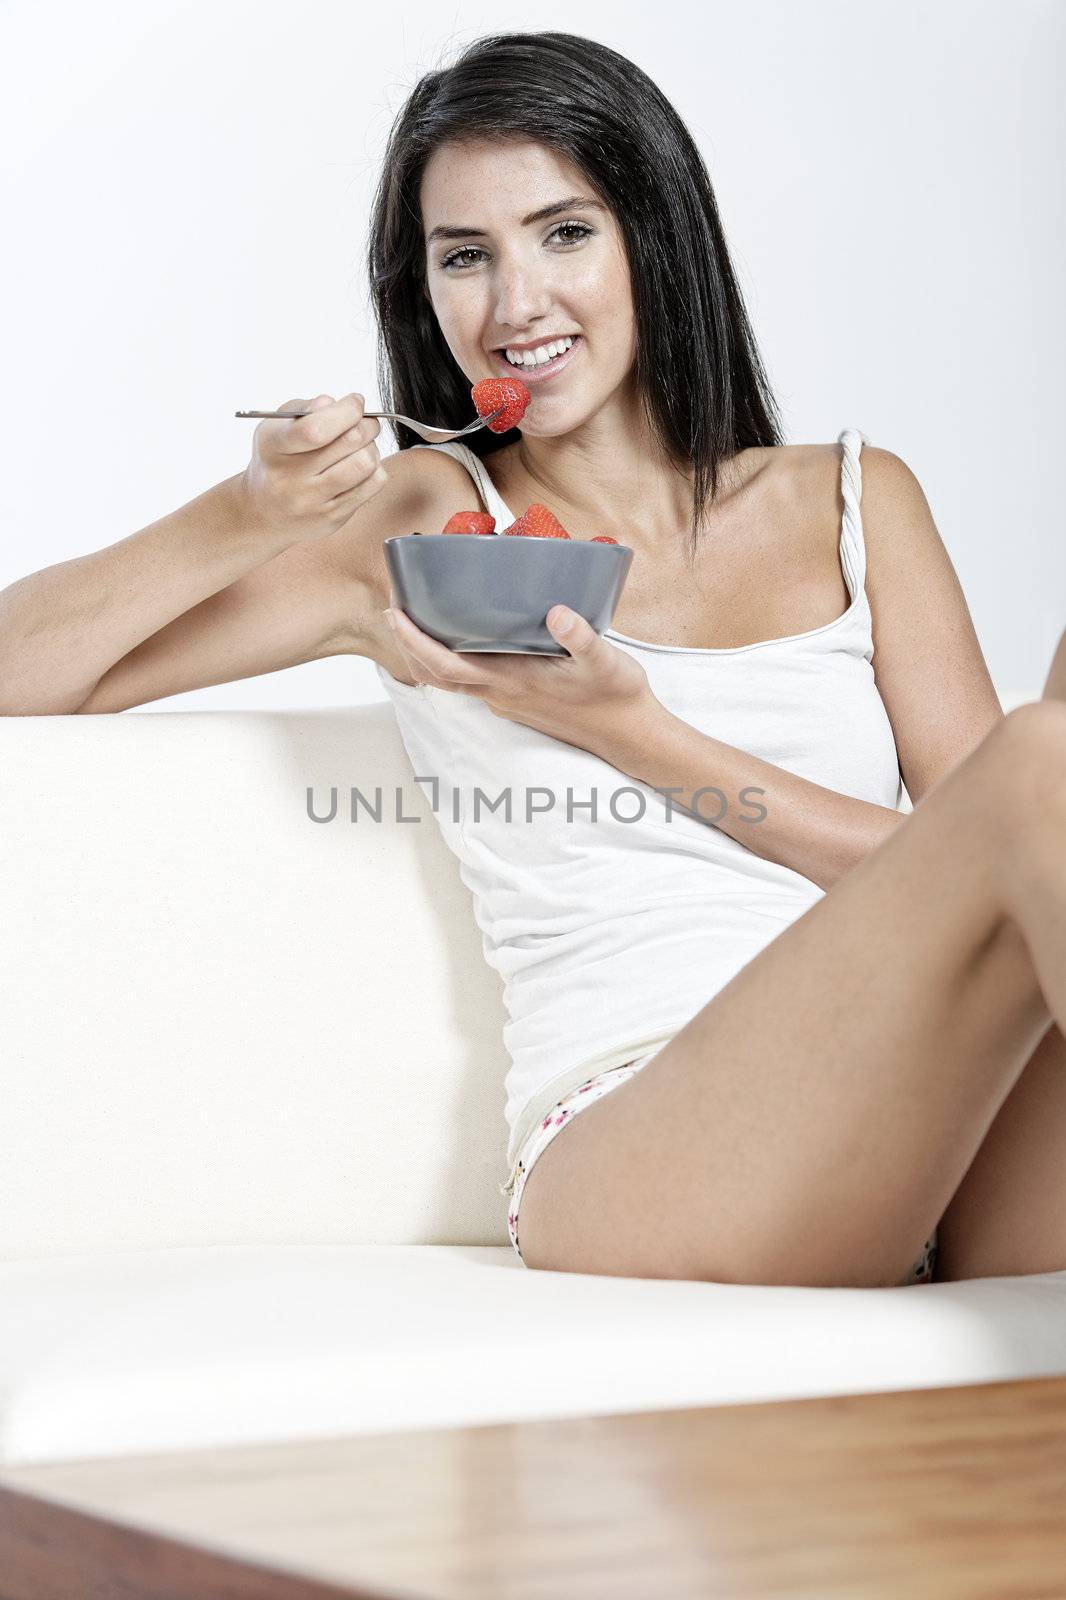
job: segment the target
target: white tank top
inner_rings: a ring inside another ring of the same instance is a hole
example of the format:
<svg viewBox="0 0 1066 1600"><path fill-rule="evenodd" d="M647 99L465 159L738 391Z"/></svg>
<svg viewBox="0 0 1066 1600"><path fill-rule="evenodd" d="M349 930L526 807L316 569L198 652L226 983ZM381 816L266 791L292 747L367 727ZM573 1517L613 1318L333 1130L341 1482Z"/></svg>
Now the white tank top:
<svg viewBox="0 0 1066 1600"><path fill-rule="evenodd" d="M400 731L417 778L440 782L423 790L472 896L486 960L502 976L507 1014L503 1040L511 1063L505 1082L511 1172L524 1139L559 1098L590 1076L663 1045L747 963L824 894L822 889L797 871L761 857L710 822L667 807L666 797L588 752L495 714L476 698L427 686L407 687L378 664L378 676L395 706ZM707 649L653 644L607 629L602 637L640 660L654 693L666 708L706 734L828 788L894 810L902 803L901 777L893 732L874 679L871 613L865 590L865 550L860 510L862 433L850 428L840 434L844 507L839 554L851 601L843 615L818 629L738 647ZM514 520L477 456L461 443L434 446L465 464L499 530ZM727 791L728 806L751 817L762 797L742 801ZM712 817L721 804L712 793L702 803ZM489 807L510 789L511 821L502 803Z"/></svg>

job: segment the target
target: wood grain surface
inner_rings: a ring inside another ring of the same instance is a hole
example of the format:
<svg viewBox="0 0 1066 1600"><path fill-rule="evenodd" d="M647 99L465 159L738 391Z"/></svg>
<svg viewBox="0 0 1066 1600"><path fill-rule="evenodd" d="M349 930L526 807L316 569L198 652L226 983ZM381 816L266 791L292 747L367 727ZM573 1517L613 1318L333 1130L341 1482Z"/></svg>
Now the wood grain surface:
<svg viewBox="0 0 1066 1600"><path fill-rule="evenodd" d="M417 1432L0 1469L0 1600L321 1600L340 1595L365 1600L695 1600L717 1595L815 1600L1062 1600L1066 1595L1066 1378Z"/></svg>

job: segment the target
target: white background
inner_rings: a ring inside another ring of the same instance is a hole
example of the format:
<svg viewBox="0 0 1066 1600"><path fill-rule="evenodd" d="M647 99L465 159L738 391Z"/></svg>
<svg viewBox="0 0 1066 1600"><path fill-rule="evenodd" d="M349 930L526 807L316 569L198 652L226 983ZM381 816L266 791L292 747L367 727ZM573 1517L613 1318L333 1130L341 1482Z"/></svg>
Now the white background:
<svg viewBox="0 0 1066 1600"><path fill-rule="evenodd" d="M233 418L235 409L274 408L292 395L378 393L363 263L368 205L388 125L418 76L485 31L557 29L592 36L630 56L659 83L688 123L705 156L790 443L832 439L848 424L905 459L920 478L961 579L997 688L1039 690L1066 615L1066 543L1061 508L1065 253L1062 82L1066 8L1059 0L943 1L705 0L697 6L581 0L527 6L417 1L377 9L337 0L204 0L47 6L11 0L0 11L4 327L0 583L121 540L243 468L255 423ZM370 663L344 657L153 702L153 710L345 704L384 697Z"/></svg>

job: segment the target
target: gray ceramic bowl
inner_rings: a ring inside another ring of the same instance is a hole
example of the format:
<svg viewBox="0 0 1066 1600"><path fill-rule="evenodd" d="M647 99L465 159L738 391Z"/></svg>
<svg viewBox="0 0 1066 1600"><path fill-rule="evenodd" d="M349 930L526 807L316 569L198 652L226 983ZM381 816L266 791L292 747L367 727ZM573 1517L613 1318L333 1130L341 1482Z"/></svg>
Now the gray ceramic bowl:
<svg viewBox="0 0 1066 1600"><path fill-rule="evenodd" d="M569 652L550 635L545 618L552 605L563 604L580 614L601 634L610 624L634 556L630 547L517 535L413 534L385 539L384 548L397 603L423 632L456 651L566 656Z"/></svg>

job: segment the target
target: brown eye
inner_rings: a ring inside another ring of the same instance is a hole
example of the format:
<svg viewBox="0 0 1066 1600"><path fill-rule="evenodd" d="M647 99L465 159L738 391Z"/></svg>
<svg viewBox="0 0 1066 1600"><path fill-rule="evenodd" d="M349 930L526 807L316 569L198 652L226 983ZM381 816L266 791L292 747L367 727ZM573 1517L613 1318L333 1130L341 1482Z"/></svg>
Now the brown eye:
<svg viewBox="0 0 1066 1600"><path fill-rule="evenodd" d="M464 264L461 258L467 258L471 256L483 255L484 251L477 247L463 247L445 258L441 263L442 269L447 270L457 267L464 271L469 263Z"/></svg>
<svg viewBox="0 0 1066 1600"><path fill-rule="evenodd" d="M555 234L560 235L569 231L569 236L561 241L565 244L572 245L580 242L591 234L593 230L583 224L575 222L568 222L561 225L555 230Z"/></svg>

